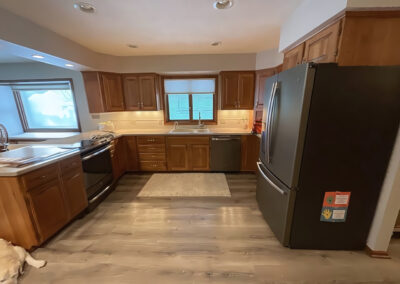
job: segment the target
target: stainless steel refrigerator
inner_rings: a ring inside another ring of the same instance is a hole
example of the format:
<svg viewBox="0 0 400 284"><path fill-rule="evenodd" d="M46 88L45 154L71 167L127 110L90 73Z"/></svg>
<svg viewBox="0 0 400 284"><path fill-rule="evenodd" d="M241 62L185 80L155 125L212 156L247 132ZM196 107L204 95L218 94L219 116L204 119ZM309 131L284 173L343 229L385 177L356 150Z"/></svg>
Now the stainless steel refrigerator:
<svg viewBox="0 0 400 284"><path fill-rule="evenodd" d="M340 67L335 64L312 64L306 63L282 72L268 79L264 99L264 112L260 156L258 167L257 201L265 219L276 236L283 245L293 248L316 249L360 249L364 248L400 122L400 67ZM345 220L341 222L321 222L321 211L326 192L351 192Z"/></svg>

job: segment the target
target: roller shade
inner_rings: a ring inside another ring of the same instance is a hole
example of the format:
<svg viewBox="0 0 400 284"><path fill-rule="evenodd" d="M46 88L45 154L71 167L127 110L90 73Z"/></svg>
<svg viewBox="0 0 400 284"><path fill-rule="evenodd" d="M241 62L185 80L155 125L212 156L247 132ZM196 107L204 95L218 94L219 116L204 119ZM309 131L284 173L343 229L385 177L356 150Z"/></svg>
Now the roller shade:
<svg viewBox="0 0 400 284"><path fill-rule="evenodd" d="M70 90L71 88L69 81L43 81L41 82L29 82L7 83L2 83L2 85L6 85L12 88L13 90L18 91L42 90Z"/></svg>
<svg viewBox="0 0 400 284"><path fill-rule="evenodd" d="M166 93L171 94L177 94L200 93L215 93L215 79L211 78L205 79L168 79L164 80L164 88Z"/></svg>

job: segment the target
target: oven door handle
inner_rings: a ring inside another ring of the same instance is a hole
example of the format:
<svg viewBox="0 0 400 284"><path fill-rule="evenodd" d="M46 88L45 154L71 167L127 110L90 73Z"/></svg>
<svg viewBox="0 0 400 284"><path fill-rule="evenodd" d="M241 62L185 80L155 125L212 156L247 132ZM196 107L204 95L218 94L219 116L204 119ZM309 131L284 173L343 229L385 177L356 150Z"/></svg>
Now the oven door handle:
<svg viewBox="0 0 400 284"><path fill-rule="evenodd" d="M111 147L111 145L108 146L102 149L87 156L82 157L82 161L85 161L92 158L93 157L98 155L110 149Z"/></svg>

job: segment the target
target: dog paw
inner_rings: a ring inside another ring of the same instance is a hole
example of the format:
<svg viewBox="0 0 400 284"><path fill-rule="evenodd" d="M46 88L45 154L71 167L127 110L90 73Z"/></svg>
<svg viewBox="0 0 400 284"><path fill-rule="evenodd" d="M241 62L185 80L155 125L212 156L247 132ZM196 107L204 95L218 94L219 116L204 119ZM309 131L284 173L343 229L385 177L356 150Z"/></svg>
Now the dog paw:
<svg viewBox="0 0 400 284"><path fill-rule="evenodd" d="M38 260L38 268L43 268L45 265L46 267L47 261L43 260Z"/></svg>

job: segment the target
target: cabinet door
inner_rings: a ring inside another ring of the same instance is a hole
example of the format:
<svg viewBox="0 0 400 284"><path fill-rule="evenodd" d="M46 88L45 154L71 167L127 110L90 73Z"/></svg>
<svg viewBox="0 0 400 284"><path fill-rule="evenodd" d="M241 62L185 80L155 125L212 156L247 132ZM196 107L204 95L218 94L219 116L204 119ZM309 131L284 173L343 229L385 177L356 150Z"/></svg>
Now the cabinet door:
<svg viewBox="0 0 400 284"><path fill-rule="evenodd" d="M102 81L104 100L105 98L106 111L110 112L115 111L124 111L124 101L122 89L122 84L121 75L117 74L105 73L101 73L101 81Z"/></svg>
<svg viewBox="0 0 400 284"><path fill-rule="evenodd" d="M284 53L283 68L281 69L286 70L296 66L297 65L302 63L303 59L304 47L304 42L296 47Z"/></svg>
<svg viewBox="0 0 400 284"><path fill-rule="evenodd" d="M190 169L189 164L189 148L187 144L169 144L167 147L167 162L168 170L173 171L187 171Z"/></svg>
<svg viewBox="0 0 400 284"><path fill-rule="evenodd" d="M239 76L238 73L234 72L221 72L221 80L222 84L221 97L221 109L224 110L228 110L237 109L238 99L238 92L239 94L238 85L238 80Z"/></svg>
<svg viewBox="0 0 400 284"><path fill-rule="evenodd" d="M157 97L156 80L156 76L140 76L139 79L140 83L141 105L141 109L144 110L157 110Z"/></svg>
<svg viewBox="0 0 400 284"><path fill-rule="evenodd" d="M87 71L86 72L82 72L83 82L84 82L87 99L88 103L89 111L91 113L100 113L105 111L105 107L101 89L100 79L100 75L99 72Z"/></svg>
<svg viewBox="0 0 400 284"><path fill-rule="evenodd" d="M199 145L193 144L191 145L190 146L190 152L191 170L196 171L208 171L209 169L209 160L210 156L209 149L209 145L201 144Z"/></svg>
<svg viewBox="0 0 400 284"><path fill-rule="evenodd" d="M112 164L113 168L113 174L114 180L116 180L120 178L125 172L127 168L126 153L125 145L125 141L122 137L120 138L114 139L112 142L113 147L111 151Z"/></svg>
<svg viewBox="0 0 400 284"><path fill-rule="evenodd" d="M239 87L238 95L238 99L237 108L240 109L245 109L252 110L254 105L254 99L255 91L254 93L255 85L255 76L254 72L248 72L244 73L240 73L238 77L238 89Z"/></svg>
<svg viewBox="0 0 400 284"><path fill-rule="evenodd" d="M123 77L124 92L125 104L125 109L128 110L137 111L135 110L140 110L141 106L140 94L139 79L137 76L128 76L128 75Z"/></svg>
<svg viewBox="0 0 400 284"><path fill-rule="evenodd" d="M328 62L337 62L336 58L337 58L339 42L339 37L341 24L341 20L315 35L305 42L304 61L309 62L327 63Z"/></svg>
<svg viewBox="0 0 400 284"><path fill-rule="evenodd" d="M129 171L139 171L138 154L137 145L137 141L136 137L132 136L127 136L123 138L125 141L125 153L124 153L126 161L126 170Z"/></svg>
<svg viewBox="0 0 400 284"><path fill-rule="evenodd" d="M30 200L37 227L40 233L41 241L45 240L51 236L64 226L68 221L67 211L65 207L64 198L59 180L54 180L47 183L45 186L34 189L29 192Z"/></svg>
<svg viewBox="0 0 400 284"><path fill-rule="evenodd" d="M82 169L78 167L78 169L63 176L63 181L64 189L69 210L71 219L77 215L81 212L87 207L88 203L83 177Z"/></svg>
<svg viewBox="0 0 400 284"><path fill-rule="evenodd" d="M242 148L241 154L242 156L241 171L256 171L256 163L259 158L260 144L260 140L257 136L253 135L246 135L241 137L241 150Z"/></svg>

